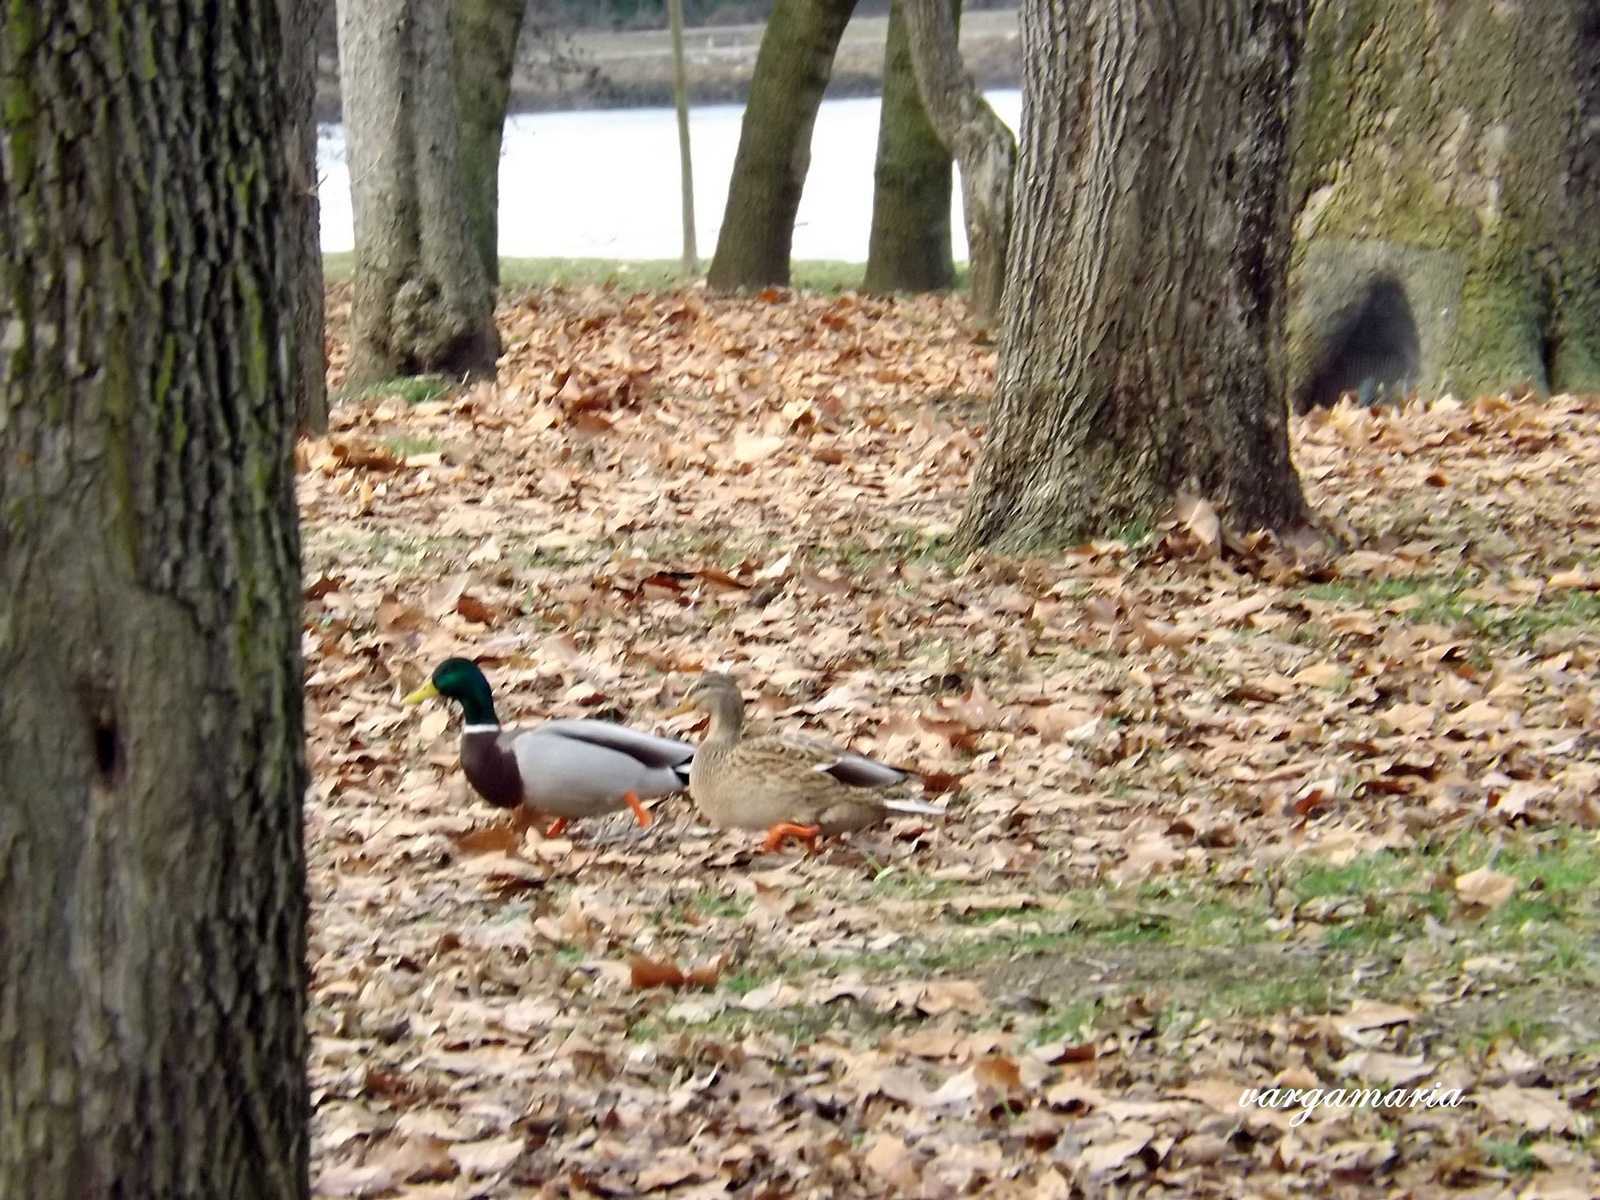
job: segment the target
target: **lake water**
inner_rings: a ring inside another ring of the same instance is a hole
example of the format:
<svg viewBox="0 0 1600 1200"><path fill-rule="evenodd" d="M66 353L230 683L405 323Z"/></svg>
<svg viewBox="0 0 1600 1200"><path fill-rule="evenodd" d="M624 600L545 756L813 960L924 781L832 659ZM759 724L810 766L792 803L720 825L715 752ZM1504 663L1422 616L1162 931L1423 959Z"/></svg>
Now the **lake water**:
<svg viewBox="0 0 1600 1200"><path fill-rule="evenodd" d="M676 121L671 108L522 114L507 119L500 172L500 252L508 257L594 257L628 259L669 259L681 255L681 215ZM816 121L809 169L793 239L794 258L862 262L867 257L880 100L876 98L825 100ZM691 125L698 247L703 260L714 250L739 136L743 105L693 107ZM353 230L342 126L329 125L320 130L319 159L322 247L330 252L353 248ZM989 92L988 99L1002 119L1016 130L1020 113L1020 91ZM955 258L964 260L966 249L958 186L954 208Z"/></svg>

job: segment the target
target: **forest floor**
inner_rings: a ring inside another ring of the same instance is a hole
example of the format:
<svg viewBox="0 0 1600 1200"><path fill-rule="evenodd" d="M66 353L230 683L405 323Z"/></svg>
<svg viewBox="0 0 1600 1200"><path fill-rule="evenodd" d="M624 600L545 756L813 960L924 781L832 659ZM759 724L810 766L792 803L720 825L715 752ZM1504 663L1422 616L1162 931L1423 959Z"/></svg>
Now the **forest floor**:
<svg viewBox="0 0 1600 1200"><path fill-rule="evenodd" d="M772 293L744 300L593 289L536 292L501 305L505 352L498 384L448 392L420 385L343 400L330 437L300 446L308 661L314 1164L325 1196L983 1196L1600 1195L1594 1115L1600 1077L1600 400L1482 401L1374 411L1345 407L1295 420L1293 449L1311 501L1354 547L1336 555L1220 536L1203 504L1142 536L1029 560L955 553L950 538L981 442L995 351L965 331L963 301ZM925 772L946 819L904 819L807 857L706 828L683 797L660 801L648 832L623 817L580 823L563 839L519 838L460 778L455 713L398 703L439 659L460 652L484 662L505 719L590 715L698 737L692 718L662 719L699 669L732 669L764 722L817 733ZM1245 1088L1459 1090L1460 1104L1378 1108L1242 1108ZM332 380L340 380L348 290L330 289Z"/></svg>

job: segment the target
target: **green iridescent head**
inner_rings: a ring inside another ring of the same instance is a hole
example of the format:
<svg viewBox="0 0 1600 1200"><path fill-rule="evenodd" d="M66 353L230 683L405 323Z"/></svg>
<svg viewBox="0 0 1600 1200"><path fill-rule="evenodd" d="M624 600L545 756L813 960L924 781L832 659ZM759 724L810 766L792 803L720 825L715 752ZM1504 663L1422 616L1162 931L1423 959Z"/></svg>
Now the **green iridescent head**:
<svg viewBox="0 0 1600 1200"><path fill-rule="evenodd" d="M416 704L433 697L443 697L461 704L466 725L497 725L498 721L495 713L490 685L480 668L473 661L453 656L437 666L427 682L404 699L405 704Z"/></svg>

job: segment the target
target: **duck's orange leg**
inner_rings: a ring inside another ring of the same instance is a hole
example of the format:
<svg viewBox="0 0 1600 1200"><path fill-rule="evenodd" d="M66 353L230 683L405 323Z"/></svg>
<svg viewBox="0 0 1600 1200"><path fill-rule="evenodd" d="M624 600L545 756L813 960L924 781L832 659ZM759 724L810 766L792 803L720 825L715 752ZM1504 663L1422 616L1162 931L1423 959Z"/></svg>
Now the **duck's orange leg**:
<svg viewBox="0 0 1600 1200"><path fill-rule="evenodd" d="M554 838L559 836L567 827L569 823L569 819L565 817L561 817L554 822L545 833L545 838Z"/></svg>
<svg viewBox="0 0 1600 1200"><path fill-rule="evenodd" d="M807 853L814 853L817 840L821 832L820 826L802 826L791 823L778 823L771 827L763 844L763 853L771 853L780 849L786 840L792 838L803 841L807 844Z"/></svg>
<svg viewBox="0 0 1600 1200"><path fill-rule="evenodd" d="M649 810L644 807L635 793L630 790L622 798L633 811L641 828L648 828L651 824L653 819Z"/></svg>

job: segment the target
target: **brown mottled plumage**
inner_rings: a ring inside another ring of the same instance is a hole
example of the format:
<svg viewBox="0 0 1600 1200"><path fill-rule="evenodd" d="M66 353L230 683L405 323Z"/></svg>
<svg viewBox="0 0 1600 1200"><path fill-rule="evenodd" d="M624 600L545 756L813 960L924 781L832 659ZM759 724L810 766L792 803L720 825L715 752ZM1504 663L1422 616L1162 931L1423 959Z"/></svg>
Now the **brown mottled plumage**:
<svg viewBox="0 0 1600 1200"><path fill-rule="evenodd" d="M901 795L913 774L813 739L779 734L742 739L743 700L736 682L726 674L706 673L694 684L676 713L697 709L711 714L710 731L695 753L689 774L689 794L702 813L718 826L768 831L766 849L775 850L789 836L814 844L816 837L856 831L878 823L897 813L942 815L943 809Z"/></svg>

